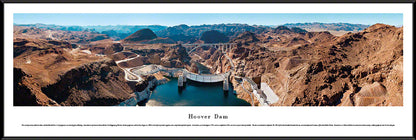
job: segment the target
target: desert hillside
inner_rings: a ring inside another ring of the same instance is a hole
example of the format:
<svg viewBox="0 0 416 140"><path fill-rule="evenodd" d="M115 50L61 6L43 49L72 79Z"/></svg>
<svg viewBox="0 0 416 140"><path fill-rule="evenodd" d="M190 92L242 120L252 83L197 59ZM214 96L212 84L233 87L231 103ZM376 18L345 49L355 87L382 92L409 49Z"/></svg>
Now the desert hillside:
<svg viewBox="0 0 416 140"><path fill-rule="evenodd" d="M17 27L15 31L14 46L13 45L14 53L14 105L39 105L46 106L73 105L77 106L90 105L116 105L129 98L136 87L128 82L124 77L124 73L116 64L113 60L101 54L115 53L121 51L117 43L114 44L109 42L103 43L109 46L82 46L72 43L72 38L50 38L48 32L55 32L60 33L61 31L33 28L21 28ZM85 36L78 40L84 40L90 36ZM103 50L97 49L98 48L103 48Z"/></svg>
<svg viewBox="0 0 416 140"><path fill-rule="evenodd" d="M273 105L281 106L295 106L299 105L306 106L321 106L325 105L336 106L393 106L402 105L403 89L403 27L399 28L392 26L381 24L377 24L371 26L360 32L354 33L349 33L338 37L333 35L328 32L296 32L289 28L279 26L272 32L265 34L256 34L248 32L242 33L231 41L239 45L233 48L229 54L236 66L235 76L256 77L260 76L263 82L268 83L281 100ZM218 59L216 51L202 51L200 52L209 53L211 57L207 57L205 62L217 71L225 71L230 68L228 63L222 59ZM240 97L249 101L251 100L249 95L241 89L238 82L234 80L235 87Z"/></svg>

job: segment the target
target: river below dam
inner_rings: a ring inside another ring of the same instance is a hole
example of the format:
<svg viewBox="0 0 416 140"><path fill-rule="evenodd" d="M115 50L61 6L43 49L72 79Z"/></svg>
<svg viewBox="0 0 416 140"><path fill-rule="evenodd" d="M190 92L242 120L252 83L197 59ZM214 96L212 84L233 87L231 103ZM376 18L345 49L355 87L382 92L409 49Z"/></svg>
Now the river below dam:
<svg viewBox="0 0 416 140"><path fill-rule="evenodd" d="M177 78L172 78L167 83L157 86L153 91L149 99L145 104L147 106L250 106L249 103L241 99L237 98L233 91L231 87L229 92L224 92L222 86L224 85L221 83L210 83L212 84L194 82L189 80L187 81L186 86L182 89L178 89L178 82Z"/></svg>

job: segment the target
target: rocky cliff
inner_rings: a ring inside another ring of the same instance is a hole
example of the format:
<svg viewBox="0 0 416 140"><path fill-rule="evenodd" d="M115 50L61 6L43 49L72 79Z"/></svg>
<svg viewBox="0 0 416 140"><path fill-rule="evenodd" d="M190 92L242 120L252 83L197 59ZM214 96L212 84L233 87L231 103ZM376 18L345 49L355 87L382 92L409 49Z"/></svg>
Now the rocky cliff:
<svg viewBox="0 0 416 140"><path fill-rule="evenodd" d="M149 29L142 29L140 30L139 30L127 37L123 39L123 42L130 43L135 43L143 41L150 40L157 38L156 34L151 30Z"/></svg>
<svg viewBox="0 0 416 140"><path fill-rule="evenodd" d="M85 43L102 40L107 39L109 39L109 36L92 31L87 30L81 31L70 31L58 30L51 28L42 28L32 27L18 26L14 26L14 30L13 34L14 38L20 38L35 39L56 40L63 41L67 41L71 43Z"/></svg>
<svg viewBox="0 0 416 140"><path fill-rule="evenodd" d="M228 40L229 40L227 36L226 36L222 33L216 30L212 30L204 32L203 32L201 36L200 40L204 41L206 43L221 43L228 42Z"/></svg>
<svg viewBox="0 0 416 140"><path fill-rule="evenodd" d="M240 76L251 77L262 76L262 82L268 83L281 100L272 105L281 106L351 106L392 106L403 105L403 33L403 28L380 24L376 24L359 33L351 33L338 37L332 35L328 32L315 32L299 33L291 31L291 29L282 27L276 29L275 32L269 35L275 38L279 37L281 41L259 42L253 42L251 37L235 39L233 41L239 45L231 49L228 54L232 59L236 66L235 75ZM212 67L218 71L223 71L227 68L222 66L224 61L215 58L207 57L212 63ZM242 93L238 96L250 102L250 96L240 88L236 87L237 92ZM255 35L263 40L264 35ZM234 79L233 83L238 86L238 82ZM214 55L217 51L213 51L210 55Z"/></svg>
<svg viewBox="0 0 416 140"><path fill-rule="evenodd" d="M13 69L14 75L13 79L14 79L13 105L16 106L59 106L59 104L53 100L47 97L42 91L40 86L35 81L32 77L31 75L28 75L19 68L15 68Z"/></svg>
<svg viewBox="0 0 416 140"><path fill-rule="evenodd" d="M172 67L181 68L190 65L190 61L191 59L188 55L185 48L183 46L179 45L175 45L173 46L162 46L161 48L157 49L147 49L133 50L133 52L141 56L136 58L129 61L119 63L119 66L124 67L132 67L150 64L154 64L161 65L167 67ZM118 54L117 54L113 56L120 55Z"/></svg>
<svg viewBox="0 0 416 140"><path fill-rule="evenodd" d="M15 68L15 87L14 105L22 105L26 106L37 105L51 105L74 106L93 106L112 105L116 105L132 96L133 91L140 90L140 86L145 85L145 82L140 84L131 83L129 86L129 82L124 79L124 72L116 66L115 62L111 60L104 60L90 63L74 68L59 76L58 82L45 86L40 86L32 76L25 73L20 68Z"/></svg>
<svg viewBox="0 0 416 140"><path fill-rule="evenodd" d="M115 53L123 51L123 45L122 47L121 43L114 43L113 40L108 39L104 40L92 42L87 46L81 48L91 50L92 53L98 54L111 55Z"/></svg>
<svg viewBox="0 0 416 140"><path fill-rule="evenodd" d="M14 41L14 97L13 101L15 106L32 106L36 105L47 106L64 106L105 105L115 105L129 98L132 92L138 90L141 84L147 83L131 84L124 79L124 72L116 65L114 61L104 56L95 56L94 52L98 50L93 50L92 54L89 50L81 50L75 47L66 41L37 39L21 38L15 38Z"/></svg>
<svg viewBox="0 0 416 140"><path fill-rule="evenodd" d="M110 60L105 60L87 64L73 69L60 76L60 80L56 83L43 87L42 86L42 90L47 96L61 105L71 106L106 105L116 105L121 102L128 99L133 91L133 89L129 86L124 78L124 72L119 68L117 66L114 61Z"/></svg>

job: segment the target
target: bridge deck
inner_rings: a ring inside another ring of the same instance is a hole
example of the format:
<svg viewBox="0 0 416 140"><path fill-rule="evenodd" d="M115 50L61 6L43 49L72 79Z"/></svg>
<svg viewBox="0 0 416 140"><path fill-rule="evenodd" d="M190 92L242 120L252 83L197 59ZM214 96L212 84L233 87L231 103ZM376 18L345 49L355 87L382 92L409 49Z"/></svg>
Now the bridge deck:
<svg viewBox="0 0 416 140"><path fill-rule="evenodd" d="M188 54L192 53L194 50L200 47L205 46L212 46L210 47L215 46L213 47L218 46L216 47L223 46L229 46L236 45L236 43L214 43L210 44L182 44L182 46L197 46L188 51ZM223 48L222 48L223 49L222 51L224 54L227 49Z"/></svg>
<svg viewBox="0 0 416 140"><path fill-rule="evenodd" d="M213 83L220 82L224 81L225 77L225 75L224 74L214 75L200 75L192 73L186 72L185 75L186 78L191 80L194 81L206 83Z"/></svg>

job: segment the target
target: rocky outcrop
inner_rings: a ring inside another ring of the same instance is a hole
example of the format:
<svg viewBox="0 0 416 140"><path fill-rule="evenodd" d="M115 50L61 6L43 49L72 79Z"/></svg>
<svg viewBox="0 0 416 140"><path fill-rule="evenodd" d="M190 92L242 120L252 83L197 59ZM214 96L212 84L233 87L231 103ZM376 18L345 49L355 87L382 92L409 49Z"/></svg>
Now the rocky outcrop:
<svg viewBox="0 0 416 140"><path fill-rule="evenodd" d="M308 32L303 34L291 32L289 28L282 27L278 27L276 31L286 35L281 36L281 42L266 42L271 44L275 43L284 45L278 49L261 44L264 42L241 43L237 46L232 48L228 54L233 60L236 67L234 75L239 76L251 77L262 76L262 82L267 83L278 96L281 99L273 105L284 106L391 106L403 105L403 28L380 24L376 24L368 28L361 32L346 34L340 37L334 36L327 32ZM222 61L209 56L213 68L222 69ZM237 86L237 92L241 93L240 97L249 102L251 102L250 96ZM210 53L211 56L216 53ZM239 82L233 82L235 85Z"/></svg>
<svg viewBox="0 0 416 140"><path fill-rule="evenodd" d="M247 31L237 36L236 38L232 39L231 43L232 42L235 42L243 44L248 45L251 43L257 42L260 41L256 36L254 33Z"/></svg>
<svg viewBox="0 0 416 140"><path fill-rule="evenodd" d="M180 25L169 27L163 30L156 31L156 34L161 37L168 37L176 41L180 41L184 43L193 43L197 41L201 38L202 34L207 31L215 30L220 32L222 33L229 38L234 38L238 35L246 31L249 31L257 34L265 32L271 30L271 27L265 26L260 26L254 25L254 26L246 24L221 24L205 25L207 24L202 25L190 26L182 24L183 25Z"/></svg>
<svg viewBox="0 0 416 140"><path fill-rule="evenodd" d="M188 55L185 48L183 46L179 45L174 45L176 46L164 46L160 49L148 49L134 50L133 52L140 55L142 57L138 57L129 61L119 63L118 65L122 67L132 67L150 64L154 64L161 65L167 67L171 67L182 68L188 65L190 65L190 61L191 59Z"/></svg>
<svg viewBox="0 0 416 140"><path fill-rule="evenodd" d="M383 104L384 101L385 103L387 92L386 87L378 82L374 82L373 84L368 84L363 86L358 93L354 96L353 95L352 102L353 104L359 106L379 105Z"/></svg>
<svg viewBox="0 0 416 140"><path fill-rule="evenodd" d="M46 27L39 26L39 28L35 27L15 26L14 27L14 35L13 33L14 38L29 38L35 40L39 39L56 41L57 40L62 41L66 41L72 43L84 43L102 40L109 39L109 36L95 32L90 30L86 30L82 31L83 30L71 31L57 30L52 27Z"/></svg>
<svg viewBox="0 0 416 140"><path fill-rule="evenodd" d="M313 30L327 30L341 31L339 30L348 31L360 31L364 29L369 27L369 25L358 24L342 23L321 23L316 22L312 23L293 23L285 24L283 25L291 28L296 27L304 29Z"/></svg>
<svg viewBox="0 0 416 140"><path fill-rule="evenodd" d="M200 40L204 41L206 43L224 43L229 41L227 40L229 40L227 36L226 36L222 33L216 30L212 30L204 32L203 32L201 37Z"/></svg>
<svg viewBox="0 0 416 140"><path fill-rule="evenodd" d="M276 27L272 32L274 33L281 34L287 34L292 32L293 31L289 28L285 26L280 26Z"/></svg>
<svg viewBox="0 0 416 140"><path fill-rule="evenodd" d="M127 83L127 82L124 78L124 73L121 69L117 67L114 61L110 60L106 60L104 61L94 62L73 69L60 76L60 80L56 83L47 86L42 88L42 92L44 92L47 96L61 105L70 106L87 106L110 105L116 105L130 97L133 90Z"/></svg>
<svg viewBox="0 0 416 140"><path fill-rule="evenodd" d="M290 33L304 34L308 32L308 31L305 30L301 28L295 27L290 28L286 26L280 26L276 27L272 32L274 33L281 34L292 34Z"/></svg>
<svg viewBox="0 0 416 140"><path fill-rule="evenodd" d="M99 106L116 105L132 96L134 91L141 91L148 84L147 82L153 78L151 77L143 77L145 80L139 83L129 82L124 79L124 73L121 69L117 67L114 61L106 59L106 60L89 63L73 68L59 76L58 77L55 82L45 86L38 84L41 81L36 77L26 74L21 68L15 68L14 76L15 80L14 93L14 105L19 106L32 106L36 105L47 106L55 105L70 106Z"/></svg>
<svg viewBox="0 0 416 140"><path fill-rule="evenodd" d="M172 39L168 38L157 38L155 39L154 39L147 41L141 43L146 44L160 44L158 43L165 44L173 44L177 42Z"/></svg>
<svg viewBox="0 0 416 140"><path fill-rule="evenodd" d="M190 36L182 34L179 34L175 35L170 35L167 37L175 41L176 42L181 41L179 42L186 43L196 43L194 42L198 41L199 38L195 36Z"/></svg>
<svg viewBox="0 0 416 140"><path fill-rule="evenodd" d="M292 27L291 30L292 31L296 33L302 33L300 34L305 33L309 32L301 28L296 27Z"/></svg>
<svg viewBox="0 0 416 140"><path fill-rule="evenodd" d="M63 41L58 41L54 40L54 41L49 40L51 41L41 39L37 40L24 38L15 38L13 41L13 56L16 57L25 53L29 53L37 51L42 51L46 53L48 52L61 50L63 48L72 48L72 47L69 42Z"/></svg>
<svg viewBox="0 0 416 140"><path fill-rule="evenodd" d="M81 38L75 43L85 43L97 41L101 40L110 39L110 37L104 34L100 34L96 33L97 34L91 34L86 37L82 38Z"/></svg>
<svg viewBox="0 0 416 140"><path fill-rule="evenodd" d="M347 34L334 41L334 45L328 44L319 49L315 49L316 55L320 55L320 60L313 62L306 73L305 82L307 85L302 96L297 98L295 104L299 104L304 105L308 103L316 105L358 105L362 106L373 105L402 105L402 81L403 75L392 74L396 77L393 79L386 75L398 72L390 68L395 67L402 71L401 65L396 63L402 61L403 40L402 35L402 28L398 28L386 25L374 25L362 32L351 34ZM384 97L384 95L390 95L390 97ZM389 85L388 87L383 85Z"/></svg>
<svg viewBox="0 0 416 140"><path fill-rule="evenodd" d="M123 68L127 68L140 66L144 65L151 64L149 61L149 58L145 57L138 57L136 58L135 58L129 61L126 61L118 63L118 67L119 66Z"/></svg>
<svg viewBox="0 0 416 140"><path fill-rule="evenodd" d="M15 68L13 69L14 75L13 80L14 78L13 99L13 105L16 106L60 106L56 102L48 98L41 90L40 86L35 82L34 81L31 75L28 75L19 68Z"/></svg>
<svg viewBox="0 0 416 140"><path fill-rule="evenodd" d="M180 45L175 45L177 46L168 47L170 48L165 49L164 55L161 56L161 65L167 67L183 67L187 64L188 65L190 61L190 58L187 53L185 48L184 47Z"/></svg>
<svg viewBox="0 0 416 140"><path fill-rule="evenodd" d="M267 83L279 98L278 102L272 105L281 106L403 106L403 28L380 24L376 24L360 32L347 34L340 36L334 36L329 32L305 32L298 28L277 27L274 31L257 33L246 32L231 40L238 45L231 48L226 55L214 48L202 47L195 49L192 59L209 67L215 72L220 73L230 70L230 62L225 58L228 54L235 66L231 81L234 85L239 97L251 103L250 95L242 90L239 77L254 77L261 76L262 82ZM35 58L22 57L20 66L25 67L20 72L17 68L15 73L19 75L15 88L20 94L14 93L17 98L16 103L21 104L18 99L28 100L28 104L47 105L81 105L116 104L125 99L131 98L129 92L143 89L147 83L124 84L120 69L115 68L114 62L105 62L101 61L88 64L66 71L57 78L41 83L49 83L47 87L38 85L30 79L36 79L28 72L32 69L39 71L38 66L30 66L26 60ZM195 65L190 64L191 59L186 52L185 48L179 45L175 46L165 46L154 48L142 48L132 51L140 56L130 61L118 63L120 67L130 67L147 64L157 64L169 67L185 67L191 71L198 71ZM44 49L42 44L39 48L33 47L38 52L35 56L50 56L39 61L40 64L52 63L41 67L47 70L60 67L74 58L65 56L66 48L56 49ZM135 57L136 55L123 53L111 56L116 60ZM28 40L15 40L15 46L35 46ZM63 45L59 42L50 42L45 43L52 45ZM192 28L183 26L179 30L188 30ZM50 71L37 73L40 74L50 74ZM106 91L110 89L117 92ZM55 62L62 65L54 65ZM251 88L248 86L243 84L244 87ZM259 101L254 101L255 105Z"/></svg>
<svg viewBox="0 0 416 140"><path fill-rule="evenodd" d="M112 43L112 42L110 39L109 41L105 41L90 45L88 48L89 49L94 53L96 54L100 54L109 55L114 54L114 53L123 51L123 46L119 43Z"/></svg>
<svg viewBox="0 0 416 140"><path fill-rule="evenodd" d="M130 43L139 42L143 41L150 40L157 38L156 34L151 30L147 28L146 29L142 29L137 31L129 36L123 39L123 42Z"/></svg>

